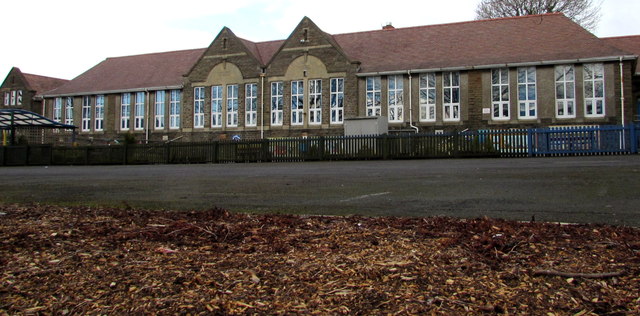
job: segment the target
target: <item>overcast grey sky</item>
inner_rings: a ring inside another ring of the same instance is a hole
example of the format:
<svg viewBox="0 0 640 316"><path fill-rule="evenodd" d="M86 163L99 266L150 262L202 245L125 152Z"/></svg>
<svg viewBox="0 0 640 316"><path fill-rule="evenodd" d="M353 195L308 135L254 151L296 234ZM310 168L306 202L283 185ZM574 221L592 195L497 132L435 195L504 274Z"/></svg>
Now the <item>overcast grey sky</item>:
<svg viewBox="0 0 640 316"><path fill-rule="evenodd" d="M253 0L214 1L208 0L121 0L99 1L75 0L23 0L3 2L0 26L2 33L2 47L0 51L0 80L4 80L12 66L19 67L23 72L67 79L72 79L107 58L111 57L207 47L224 25L229 27L236 35L252 41L285 39L304 16L308 16L324 31L334 34L378 29L389 21L396 27L403 27L438 24L474 20L476 4L481 0L384 0L359 1L329 0L320 1L276 0L263 1ZM602 0L602 18L595 34L602 37L640 34L640 22L637 16L640 12L640 0Z"/></svg>

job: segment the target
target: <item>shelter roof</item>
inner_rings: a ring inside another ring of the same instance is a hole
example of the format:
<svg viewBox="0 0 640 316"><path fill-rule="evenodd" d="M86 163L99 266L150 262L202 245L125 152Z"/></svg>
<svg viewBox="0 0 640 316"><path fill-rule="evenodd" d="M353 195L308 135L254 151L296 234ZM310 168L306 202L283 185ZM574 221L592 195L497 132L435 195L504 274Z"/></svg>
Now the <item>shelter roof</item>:
<svg viewBox="0 0 640 316"><path fill-rule="evenodd" d="M19 109L0 109L0 129L10 129L13 127L35 127L52 128L75 129L76 127L72 125L68 125L57 122L33 112Z"/></svg>

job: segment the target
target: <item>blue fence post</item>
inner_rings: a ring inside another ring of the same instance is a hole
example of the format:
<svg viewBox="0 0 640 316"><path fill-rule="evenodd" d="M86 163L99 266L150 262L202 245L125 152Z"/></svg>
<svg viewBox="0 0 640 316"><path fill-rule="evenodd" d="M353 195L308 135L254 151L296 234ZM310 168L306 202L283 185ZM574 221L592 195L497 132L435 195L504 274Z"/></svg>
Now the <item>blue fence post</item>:
<svg viewBox="0 0 640 316"><path fill-rule="evenodd" d="M534 155L533 136L533 129L529 128L528 130L527 128L527 145L528 157L533 157Z"/></svg>
<svg viewBox="0 0 640 316"><path fill-rule="evenodd" d="M638 153L638 140L637 138L638 136L636 132L636 128L637 128L635 123L631 123L630 128L629 126L630 132L629 131L631 145L630 148L630 152L636 154Z"/></svg>

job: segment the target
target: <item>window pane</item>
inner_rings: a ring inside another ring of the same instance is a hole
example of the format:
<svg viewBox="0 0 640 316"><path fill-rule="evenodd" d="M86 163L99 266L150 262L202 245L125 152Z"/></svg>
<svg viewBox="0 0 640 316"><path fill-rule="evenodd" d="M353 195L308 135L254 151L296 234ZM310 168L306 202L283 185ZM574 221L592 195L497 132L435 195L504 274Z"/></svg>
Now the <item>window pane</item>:
<svg viewBox="0 0 640 316"><path fill-rule="evenodd" d="M505 68L500 71L501 75L501 83L504 84L508 84L508 69Z"/></svg>
<svg viewBox="0 0 640 316"><path fill-rule="evenodd" d="M518 99L521 100L527 100L527 94L526 85L519 85L518 88Z"/></svg>
<svg viewBox="0 0 640 316"><path fill-rule="evenodd" d="M536 100L536 86L533 84L527 86L528 91L527 93L528 97L529 98L527 99L531 101Z"/></svg>
<svg viewBox="0 0 640 316"><path fill-rule="evenodd" d="M564 84L560 83L556 83L556 98L559 99L564 99Z"/></svg>
<svg viewBox="0 0 640 316"><path fill-rule="evenodd" d="M595 97L601 98L604 97L604 82L602 81L596 81L595 84Z"/></svg>
<svg viewBox="0 0 640 316"><path fill-rule="evenodd" d="M436 102L436 92L435 88L429 90L429 103L431 104L435 104Z"/></svg>
<svg viewBox="0 0 640 316"><path fill-rule="evenodd" d="M536 68L534 67L529 67L527 70L527 78L529 83L533 83L536 82Z"/></svg>
<svg viewBox="0 0 640 316"><path fill-rule="evenodd" d="M566 85L566 90L567 88L566 95L567 93L567 98L572 99L575 97L574 94L574 86L573 82L568 82Z"/></svg>

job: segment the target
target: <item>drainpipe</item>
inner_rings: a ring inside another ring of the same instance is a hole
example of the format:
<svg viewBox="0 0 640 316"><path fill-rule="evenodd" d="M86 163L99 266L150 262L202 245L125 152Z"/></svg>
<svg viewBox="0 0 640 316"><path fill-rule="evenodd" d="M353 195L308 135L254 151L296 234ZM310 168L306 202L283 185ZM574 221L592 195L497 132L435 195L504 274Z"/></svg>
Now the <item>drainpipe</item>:
<svg viewBox="0 0 640 316"><path fill-rule="evenodd" d="M620 100L621 104L621 115L622 125L624 128L625 124L625 107L624 103L625 99L624 94L624 85L623 64L623 57L621 56L619 60L620 74L620 90L621 96Z"/></svg>
<svg viewBox="0 0 640 316"><path fill-rule="evenodd" d="M409 123L410 127L414 129L417 135L418 132L419 134L419 128L413 125L412 116L413 118L412 109L412 78L411 73L408 69L407 74L408 72L409 86Z"/></svg>
<svg viewBox="0 0 640 316"><path fill-rule="evenodd" d="M260 139L264 139L264 88L264 81L265 73L264 69L263 69L260 75L261 81L261 99L260 118Z"/></svg>
<svg viewBox="0 0 640 316"><path fill-rule="evenodd" d="M145 107L146 105L145 118L145 144L148 144L149 136L149 128L150 102L149 98L150 94L148 90L149 89L145 89L146 94Z"/></svg>

